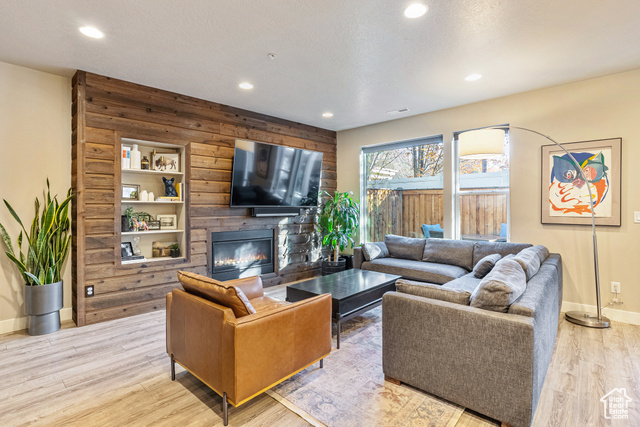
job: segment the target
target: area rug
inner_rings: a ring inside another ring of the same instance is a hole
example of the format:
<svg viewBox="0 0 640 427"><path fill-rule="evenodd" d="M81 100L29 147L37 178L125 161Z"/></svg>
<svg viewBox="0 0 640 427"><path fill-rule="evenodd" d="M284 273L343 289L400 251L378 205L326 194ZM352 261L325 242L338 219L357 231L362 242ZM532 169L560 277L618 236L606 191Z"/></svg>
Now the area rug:
<svg viewBox="0 0 640 427"><path fill-rule="evenodd" d="M317 363L273 388L269 394L305 418L306 413L312 425L318 425L317 421L328 426L426 426L438 427L454 426L464 411L463 408L406 385L397 385L384 381L384 375L382 371L382 335L381 308L376 308L343 324L340 350L334 349L324 362L324 369L320 369ZM297 406L301 411L296 411L290 406Z"/></svg>

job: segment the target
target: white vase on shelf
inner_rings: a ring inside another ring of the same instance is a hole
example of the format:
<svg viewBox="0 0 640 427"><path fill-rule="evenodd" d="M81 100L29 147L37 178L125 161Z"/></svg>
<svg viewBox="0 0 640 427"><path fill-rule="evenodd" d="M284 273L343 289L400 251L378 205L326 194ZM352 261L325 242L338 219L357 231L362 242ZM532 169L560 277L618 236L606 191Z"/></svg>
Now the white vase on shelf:
<svg viewBox="0 0 640 427"><path fill-rule="evenodd" d="M149 201L149 195L147 191L148 190L143 190L140 194L140 201Z"/></svg>
<svg viewBox="0 0 640 427"><path fill-rule="evenodd" d="M149 192L148 195L148 201L151 202L155 201L155 197L153 192Z"/></svg>
<svg viewBox="0 0 640 427"><path fill-rule="evenodd" d="M140 170L141 168L141 154L139 150L138 149L138 145L133 143L133 147L130 152L131 162L130 168Z"/></svg>

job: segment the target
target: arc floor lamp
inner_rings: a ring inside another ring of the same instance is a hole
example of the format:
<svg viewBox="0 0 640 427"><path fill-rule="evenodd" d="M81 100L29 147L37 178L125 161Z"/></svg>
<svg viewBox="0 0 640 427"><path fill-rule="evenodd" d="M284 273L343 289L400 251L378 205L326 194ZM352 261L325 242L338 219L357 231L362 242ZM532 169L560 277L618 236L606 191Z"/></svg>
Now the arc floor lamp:
<svg viewBox="0 0 640 427"><path fill-rule="evenodd" d="M503 153L505 130L510 129L520 130L539 135L557 145L571 160L585 182L588 191L591 208L591 222L595 280L597 308L597 313L594 315L588 312L576 311L566 312L565 316L568 321L580 325L595 328L609 328L610 320L602 315L602 309L600 287L597 241L595 222L594 199L588 180L580 164L569 151L565 149L562 145L550 137L540 132L527 128L515 126L505 125L467 131L459 134L458 139L459 157L464 158L480 158Z"/></svg>

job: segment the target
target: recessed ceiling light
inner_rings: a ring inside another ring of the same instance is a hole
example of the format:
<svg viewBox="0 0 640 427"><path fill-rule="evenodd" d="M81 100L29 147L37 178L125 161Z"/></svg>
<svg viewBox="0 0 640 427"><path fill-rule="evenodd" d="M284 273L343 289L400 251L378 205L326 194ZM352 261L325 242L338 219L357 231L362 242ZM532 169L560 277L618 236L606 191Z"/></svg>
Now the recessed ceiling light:
<svg viewBox="0 0 640 427"><path fill-rule="evenodd" d="M410 18L418 18L424 15L425 15L428 10L428 6L424 4L420 3L414 3L404 8L404 13L405 17Z"/></svg>
<svg viewBox="0 0 640 427"><path fill-rule="evenodd" d="M239 86L241 88L247 90L253 89L254 86L251 83L247 82L242 82L244 83L240 83Z"/></svg>
<svg viewBox="0 0 640 427"><path fill-rule="evenodd" d="M83 34L89 37L98 39L104 37L104 33L97 29L98 28L87 26L83 26L85 27L79 27L79 31Z"/></svg>
<svg viewBox="0 0 640 427"><path fill-rule="evenodd" d="M475 81L480 79L481 77L482 79L482 75L476 73L466 76L465 79L467 81Z"/></svg>
<svg viewBox="0 0 640 427"><path fill-rule="evenodd" d="M326 112L322 114L322 117L326 118L330 118L334 116L334 114L330 112Z"/></svg>

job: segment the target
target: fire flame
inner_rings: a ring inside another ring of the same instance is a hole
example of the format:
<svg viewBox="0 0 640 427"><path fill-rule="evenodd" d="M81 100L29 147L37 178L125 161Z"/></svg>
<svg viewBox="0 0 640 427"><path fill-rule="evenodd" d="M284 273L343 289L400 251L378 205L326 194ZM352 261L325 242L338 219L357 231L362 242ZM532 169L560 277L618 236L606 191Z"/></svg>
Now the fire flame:
<svg viewBox="0 0 640 427"><path fill-rule="evenodd" d="M266 255L262 253L254 254L239 257L233 257L217 258L214 263L214 267L234 266L253 263L259 261L264 261L268 259Z"/></svg>

